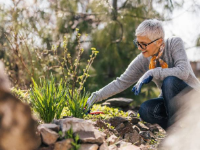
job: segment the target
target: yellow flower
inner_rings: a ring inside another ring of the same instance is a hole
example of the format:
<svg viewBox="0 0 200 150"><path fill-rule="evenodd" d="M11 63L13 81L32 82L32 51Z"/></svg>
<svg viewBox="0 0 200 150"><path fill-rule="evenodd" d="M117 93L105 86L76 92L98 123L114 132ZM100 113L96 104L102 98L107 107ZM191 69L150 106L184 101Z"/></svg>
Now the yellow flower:
<svg viewBox="0 0 200 150"><path fill-rule="evenodd" d="M92 47L91 50L96 51L96 48Z"/></svg>
<svg viewBox="0 0 200 150"><path fill-rule="evenodd" d="M82 79L84 77L80 76L79 75L79 79Z"/></svg>

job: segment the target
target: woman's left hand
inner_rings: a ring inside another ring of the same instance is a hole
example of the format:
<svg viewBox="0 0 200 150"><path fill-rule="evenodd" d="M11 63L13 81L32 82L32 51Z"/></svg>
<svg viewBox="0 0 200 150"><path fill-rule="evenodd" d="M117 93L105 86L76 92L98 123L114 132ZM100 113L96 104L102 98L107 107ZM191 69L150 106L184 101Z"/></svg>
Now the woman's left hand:
<svg viewBox="0 0 200 150"><path fill-rule="evenodd" d="M153 74L152 71L154 70L148 70L139 80L136 85L132 88L132 93L133 91L135 95L138 95L140 93L142 85L144 84L148 84L153 78Z"/></svg>

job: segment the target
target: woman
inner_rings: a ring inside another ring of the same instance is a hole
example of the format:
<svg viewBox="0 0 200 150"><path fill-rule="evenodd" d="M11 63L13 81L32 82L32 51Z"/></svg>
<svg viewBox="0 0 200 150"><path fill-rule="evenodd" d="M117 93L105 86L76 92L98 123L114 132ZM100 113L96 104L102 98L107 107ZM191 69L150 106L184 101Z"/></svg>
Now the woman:
<svg viewBox="0 0 200 150"><path fill-rule="evenodd" d="M192 69L187 57L182 39L178 37L167 38L164 42L164 32L163 27L161 22L155 19L150 19L142 22L138 27L135 34L137 38L136 38L135 42L141 52L130 64L124 73L119 77L98 91L93 93L87 102L89 107L94 103L102 100L112 96L126 89L135 83L136 83L132 90L137 96L140 92L142 85L149 83L152 79L156 84L159 89L160 87L161 93L158 98L148 100L141 104L139 111L140 117L145 121L151 123L156 123L165 129L170 126L173 122L169 121L177 110L176 104L176 100L173 100L174 97L187 87L189 88L200 89L200 82L195 76Z"/></svg>

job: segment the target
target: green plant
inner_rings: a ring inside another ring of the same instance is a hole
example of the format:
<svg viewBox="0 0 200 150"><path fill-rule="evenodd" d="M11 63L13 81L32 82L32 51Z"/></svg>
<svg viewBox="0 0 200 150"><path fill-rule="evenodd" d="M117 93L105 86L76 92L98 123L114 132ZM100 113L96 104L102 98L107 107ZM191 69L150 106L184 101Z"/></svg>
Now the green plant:
<svg viewBox="0 0 200 150"><path fill-rule="evenodd" d="M90 55L86 63L84 58L82 61L81 56L83 55L84 49L81 45L81 40L80 42L81 34L79 33L79 29L76 29L76 39L74 40L75 50L69 49L70 45L69 36L64 36L63 42L56 46L52 46L52 50L47 50L42 53L35 50L34 56L36 57L37 61L34 61L34 63L30 63L34 66L34 64L38 63L39 67L34 69L30 71L27 67L23 67L27 70L34 81L33 85L36 90L36 84L40 82L38 76L42 76L46 80L50 79L50 82L53 81L53 85L57 83L51 79L50 74L57 79L62 78L64 83L62 89L66 89L67 94L66 99L68 109L70 110L70 114L74 116L74 117L83 118L83 116L88 110L86 103L90 93L87 93L83 90L86 80L89 76L89 71L94 60L99 52L95 48L91 48ZM46 113L55 112L49 108L43 108L43 106L38 106L36 102L33 107L39 112L42 119L45 118L46 121L51 121L53 114L46 115ZM43 88L42 86L47 86L45 82L41 86L37 88L38 91L42 90L42 94L56 94L54 93L50 93L46 91L47 87ZM17 55L22 62L22 64L26 64L24 59L21 58L21 55ZM41 99L37 91L35 93L36 98ZM36 70L40 70L40 75L37 75ZM48 97L42 97L44 99L54 99ZM46 120L46 116L52 116ZM48 109L48 110L45 114L41 114ZM82 38L82 43L85 39ZM61 112L59 111L59 117ZM50 101L48 100L42 100L45 101ZM87 37L86 35L82 37ZM26 41L24 43L26 46ZM58 109L62 109L62 107ZM49 96L52 97L54 96Z"/></svg>
<svg viewBox="0 0 200 150"><path fill-rule="evenodd" d="M92 108L91 107L91 111L101 111L105 114L93 115L91 115L89 114L84 117L84 119L91 119L95 120L100 119L107 119L112 118L117 116L126 117L128 116L128 113L118 109L119 108L113 108L106 106L102 106L99 104L94 104Z"/></svg>
<svg viewBox="0 0 200 150"><path fill-rule="evenodd" d="M137 113L137 118L140 119L140 115L141 114Z"/></svg>
<svg viewBox="0 0 200 150"><path fill-rule="evenodd" d="M110 129L115 129L113 126L112 127L110 123L106 123L107 127Z"/></svg>
<svg viewBox="0 0 200 150"><path fill-rule="evenodd" d="M44 80L40 80L40 85L36 85L38 84L32 78L33 84L33 88L32 88L30 93L30 97L32 101L32 106L34 111L35 110L39 114L41 118L45 123L49 123L50 122L55 118L59 119L66 102L66 90L64 87L62 79L60 81L58 85L57 86L53 76L51 76L51 80L49 81Z"/></svg>
<svg viewBox="0 0 200 150"><path fill-rule="evenodd" d="M74 140L72 143L73 148L71 149L74 150L78 150L80 148L80 144L78 144L79 136L78 134L74 135L73 136L73 131L71 127L67 132L66 130L65 139L66 139L70 138Z"/></svg>
<svg viewBox="0 0 200 150"><path fill-rule="evenodd" d="M86 93L85 90L81 93L83 94L79 93L79 92L76 88L72 96L72 92L71 94L72 91L71 90L67 92L67 96L68 108L73 116L79 118L83 118L86 113L87 113L88 109L89 108L84 107L86 106L87 99L89 98L89 93Z"/></svg>
<svg viewBox="0 0 200 150"><path fill-rule="evenodd" d="M69 94L73 97L74 92L79 92L79 93L83 90L83 86L89 76L89 71L94 60L99 52L99 51L96 50L96 48L91 48L92 52L91 50L90 58L87 61L87 63L81 62L81 57L84 51L84 49L81 45L81 40L80 42L81 35L78 28L76 28L76 37L77 49L74 51L73 51L75 54L74 58L68 49L67 44L68 46L68 39L65 35L62 46L64 53L62 60L61 62L58 58L57 60L62 71L64 76L64 79L70 89L71 90ZM53 46L54 56L57 57L58 57L57 52L58 54L57 50L58 46ZM86 34L85 37L83 40L84 41L87 36ZM83 66L86 65L85 67ZM79 89L77 90L74 89Z"/></svg>
<svg viewBox="0 0 200 150"><path fill-rule="evenodd" d="M80 39L81 35L78 31L80 30L76 28L77 34L76 32L77 51L75 51L76 55L73 58L67 47L68 41L68 40L66 36L64 38L63 44L64 54L63 61L60 61L61 69L63 73L65 75L64 78L66 86L67 92L67 99L66 97L67 102L67 106L71 113L74 117L83 118L83 117L88 110L89 108L86 107L86 103L88 98L89 98L89 93L86 93L84 89L83 91L84 85L84 84L89 76L89 71L92 64L98 53L98 52L95 48L91 48L92 52L89 59L87 60L87 64L85 68L83 66L81 61L81 57L84 51L83 47L81 47L81 44ZM56 47L53 48L56 57L57 50ZM68 70L66 75L64 70Z"/></svg>
<svg viewBox="0 0 200 150"><path fill-rule="evenodd" d="M158 143L157 142L155 139L151 139L149 143L150 145L154 145Z"/></svg>
<svg viewBox="0 0 200 150"><path fill-rule="evenodd" d="M30 99L28 95L28 91L26 89L26 91L18 89L14 87L11 89L11 93L16 97L22 101L22 102L30 104Z"/></svg>
<svg viewBox="0 0 200 150"><path fill-rule="evenodd" d="M72 115L68 107L66 105L63 109L62 113L61 114L61 118L67 116L72 116Z"/></svg>
<svg viewBox="0 0 200 150"><path fill-rule="evenodd" d="M79 135L78 134L74 135L73 132L72 128L69 129L69 130L65 132L64 137L64 139L73 139L72 144L71 142L72 146L71 150L78 150L80 148L80 144L78 143L79 141ZM60 137L60 139L63 139L63 133L64 132L60 131L58 133Z"/></svg>
<svg viewBox="0 0 200 150"><path fill-rule="evenodd" d="M166 136L165 132L158 132L156 135L157 137L161 139L165 137Z"/></svg>

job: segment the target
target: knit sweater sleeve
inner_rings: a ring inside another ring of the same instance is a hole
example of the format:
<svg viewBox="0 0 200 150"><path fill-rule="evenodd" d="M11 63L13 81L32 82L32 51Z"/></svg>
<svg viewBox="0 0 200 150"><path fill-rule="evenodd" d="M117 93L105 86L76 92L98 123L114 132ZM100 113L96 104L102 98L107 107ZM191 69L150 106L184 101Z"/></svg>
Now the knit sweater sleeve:
<svg viewBox="0 0 200 150"><path fill-rule="evenodd" d="M161 67L156 67L158 68L153 69L153 77L156 79L160 80L164 80L166 77L171 76L175 76L179 78L179 79L186 80L188 78L189 74L189 65L190 65L185 51L184 46L182 39L178 37L175 37L171 39L168 44L169 44L168 46L167 53L171 53L168 55L173 58L174 66L175 67L170 68L166 68L162 69Z"/></svg>
<svg viewBox="0 0 200 150"><path fill-rule="evenodd" d="M96 102L98 102L114 95L123 91L129 87L136 82L137 82L140 77L146 72L147 68L144 64L148 64L148 60L145 58L144 58L142 54L139 54L129 65L127 69L125 71L121 76L116 78L117 79L113 81L98 91L97 91L91 94L96 97Z"/></svg>

